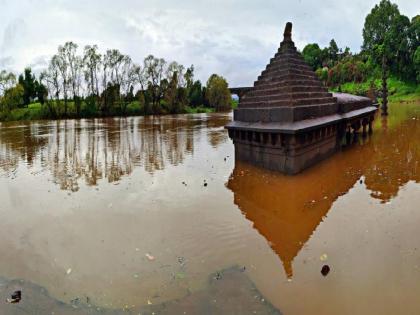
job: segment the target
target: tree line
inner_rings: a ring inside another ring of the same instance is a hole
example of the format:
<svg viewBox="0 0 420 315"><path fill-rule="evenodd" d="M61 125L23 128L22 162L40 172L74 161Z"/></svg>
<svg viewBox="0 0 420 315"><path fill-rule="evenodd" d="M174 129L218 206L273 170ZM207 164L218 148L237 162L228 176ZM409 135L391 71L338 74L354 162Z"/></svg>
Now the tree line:
<svg viewBox="0 0 420 315"><path fill-rule="evenodd" d="M67 42L63 45L58 47L57 53L52 56L47 68L36 77L30 68L25 69L23 73L17 78L14 74L3 70L0 74L0 112L10 112L17 108L24 108L34 102L41 103L42 115L46 118L85 117L136 114L170 114L183 113L192 108L210 108L217 111L227 110L231 108L231 97L226 79L213 73L204 86L199 80L194 80L194 65L187 68L174 61L169 63L162 58L158 58L152 55L147 56L141 65L134 62L130 56L122 54L118 49L111 49L101 54L96 45L88 45L84 47L82 54L78 54L78 45L73 42Z"/></svg>
<svg viewBox="0 0 420 315"><path fill-rule="evenodd" d="M310 64L325 84L330 87L336 87L347 82L359 83L380 78L382 82L382 94L386 103L387 89L387 79L392 76L406 82L420 83L420 14L410 19L400 13L397 5L388 0L381 0L366 17L363 30L363 44L359 53L352 53L348 47L344 49L339 48L333 38L328 47L321 49L318 44L314 43L305 46L302 53L306 62Z"/></svg>

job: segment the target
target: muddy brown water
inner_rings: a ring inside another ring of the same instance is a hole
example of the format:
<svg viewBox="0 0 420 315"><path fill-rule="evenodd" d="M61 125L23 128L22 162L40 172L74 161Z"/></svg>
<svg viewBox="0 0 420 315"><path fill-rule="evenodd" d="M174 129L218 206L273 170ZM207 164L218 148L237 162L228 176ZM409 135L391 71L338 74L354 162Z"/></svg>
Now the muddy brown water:
<svg viewBox="0 0 420 315"><path fill-rule="evenodd" d="M212 114L82 120L1 123L0 131L0 314L56 314L185 313L231 314L235 313L330 314L420 314L420 104L393 104L388 119L377 117L373 136L359 142L299 175L290 177L263 170L234 160L234 148L223 127L231 118L231 114ZM22 303L8 305L4 299L16 289L23 289ZM331 268L325 277L321 273L324 264Z"/></svg>

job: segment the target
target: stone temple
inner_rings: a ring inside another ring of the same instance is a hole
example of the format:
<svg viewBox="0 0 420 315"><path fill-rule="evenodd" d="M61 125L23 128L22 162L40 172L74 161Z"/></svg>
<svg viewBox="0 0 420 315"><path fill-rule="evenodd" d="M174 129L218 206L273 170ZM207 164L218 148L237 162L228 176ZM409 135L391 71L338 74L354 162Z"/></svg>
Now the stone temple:
<svg viewBox="0 0 420 315"><path fill-rule="evenodd" d="M246 91L240 98L238 108L234 112L234 120L226 126L235 146L235 155L237 159L288 174L295 174L324 159L340 149L342 143L354 141L361 128L363 137L372 132L372 122L377 109L369 98L340 93L329 93L312 69L304 60L302 56L297 50L291 37L292 23L287 23L284 34L284 38L277 52L265 69L251 88L242 88ZM232 89L235 94L237 89Z"/></svg>

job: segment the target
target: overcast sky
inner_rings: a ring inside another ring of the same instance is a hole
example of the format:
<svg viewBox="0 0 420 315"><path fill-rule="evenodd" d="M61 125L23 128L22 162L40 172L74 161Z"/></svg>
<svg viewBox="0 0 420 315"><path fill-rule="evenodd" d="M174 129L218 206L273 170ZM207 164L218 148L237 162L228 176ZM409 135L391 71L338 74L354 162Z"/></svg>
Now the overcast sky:
<svg viewBox="0 0 420 315"><path fill-rule="evenodd" d="M337 41L339 47L349 46L352 51L358 51L362 43L362 30L365 17L379 0L186 0L68 0L0 0L0 68L20 72L26 66L32 66L36 72L45 67L51 55L56 52L58 45L70 40L78 43L80 47L89 44L97 44L102 52L109 48L116 48L132 57L134 61L140 62L149 54L164 58L169 61L175 60L187 66L194 64L197 78L205 82L210 74L217 73L227 78L231 86L240 86L251 85L277 49L281 40L284 27L287 20L293 22L293 38L298 48L302 50L306 43L317 42L323 47L333 38ZM411 18L420 13L420 0L396 0L401 12Z"/></svg>

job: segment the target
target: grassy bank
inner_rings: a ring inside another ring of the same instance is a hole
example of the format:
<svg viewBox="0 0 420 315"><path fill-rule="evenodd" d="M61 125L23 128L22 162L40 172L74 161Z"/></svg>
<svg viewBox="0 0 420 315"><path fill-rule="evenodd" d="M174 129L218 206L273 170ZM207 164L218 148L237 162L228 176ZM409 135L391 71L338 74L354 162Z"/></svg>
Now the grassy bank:
<svg viewBox="0 0 420 315"><path fill-rule="evenodd" d="M64 106L62 101L57 104L56 102L50 102L49 104L33 103L23 108L19 108L8 111L0 112L0 121L40 120L45 119L79 118L89 118L117 116L131 116L160 115L172 114L167 106L163 102L159 108L154 110L151 108L145 110L144 106L137 101L130 102L125 108L113 108L110 112L105 115L99 110L95 104L90 104L84 101L82 102L79 115L77 114L74 102L70 101L68 103L67 115L64 115L63 110ZM181 114L187 114L210 113L216 112L214 108L201 105L196 107L186 106L177 113ZM233 109L237 108L238 104L238 100L232 100L231 107Z"/></svg>
<svg viewBox="0 0 420 315"><path fill-rule="evenodd" d="M400 102L415 101L420 100L420 85L413 83L408 82L404 82L395 78L389 78L387 82L389 91L389 101L394 102ZM368 92L370 88L371 81L369 80L362 83L356 83L352 82L343 84L340 86L341 92L346 93L365 96ZM377 90L381 90L381 80L377 79L374 82L375 87ZM340 89L338 87L331 89L332 91L336 92Z"/></svg>
<svg viewBox="0 0 420 315"><path fill-rule="evenodd" d="M142 116L146 115L144 108L140 104L139 102L133 102L127 105L127 106L124 110L116 109L105 115L99 111L96 107L87 105L86 103L82 103L80 113L77 115L73 102L69 102L67 116L62 111L62 105L59 106L36 103L31 104L24 108L19 108L8 111L0 112L0 121L10 121L33 120L51 119L74 118L91 118L109 116ZM194 107L186 106L179 114L186 113L192 114L203 113L211 113L216 111L212 108L202 106ZM160 115L171 114L166 108L162 107L156 115Z"/></svg>

